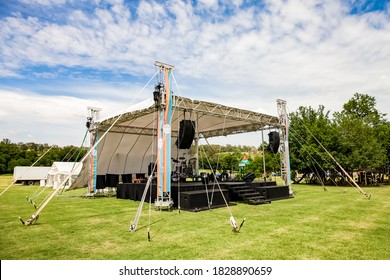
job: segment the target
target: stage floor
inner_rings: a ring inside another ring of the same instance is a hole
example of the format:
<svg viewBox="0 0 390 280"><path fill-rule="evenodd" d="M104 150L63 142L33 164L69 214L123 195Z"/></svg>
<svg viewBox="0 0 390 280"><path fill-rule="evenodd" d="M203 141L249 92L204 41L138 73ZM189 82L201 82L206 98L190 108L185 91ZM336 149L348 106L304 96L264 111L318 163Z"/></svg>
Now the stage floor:
<svg viewBox="0 0 390 280"><path fill-rule="evenodd" d="M263 200L268 202L274 200L289 198L288 186L277 186L275 181L261 181L247 182L243 181L235 182L223 182L203 184L204 183L200 182L171 182L171 196L173 200L175 209L178 207L179 196L184 193L190 199L195 199L195 197L199 197L200 193L203 193L204 197L208 197L212 193L221 193L220 188L224 194L227 204L231 201L236 201ZM117 198L124 199L130 199L136 201L140 201L147 183L119 183L117 186ZM153 203L157 197L157 187L156 183L152 183L147 193L145 201L149 203L149 199ZM188 205L195 206L193 201L188 203Z"/></svg>

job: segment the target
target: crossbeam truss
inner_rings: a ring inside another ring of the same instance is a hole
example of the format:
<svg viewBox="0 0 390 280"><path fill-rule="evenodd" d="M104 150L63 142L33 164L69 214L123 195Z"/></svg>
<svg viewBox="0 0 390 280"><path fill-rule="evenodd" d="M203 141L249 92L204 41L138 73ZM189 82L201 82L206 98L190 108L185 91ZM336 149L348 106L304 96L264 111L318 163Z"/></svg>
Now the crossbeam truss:
<svg viewBox="0 0 390 280"><path fill-rule="evenodd" d="M277 128L281 126L278 117L268 115L256 112L226 106L209 102L200 101L173 95L173 108L174 112L173 121L183 119L183 114L187 114L196 113L198 121L200 127L198 133L205 138L259 131L266 128ZM146 126L138 126L132 123L138 118L155 113L159 109L154 106L148 108L126 113L118 124L113 127L109 132L116 133L120 133L156 136L154 129ZM104 131L111 125L115 118L110 118L99 123L99 130ZM202 120L208 117L212 117L208 123L210 123L208 127L202 127ZM177 125L172 125L172 137L177 137L179 132L174 129Z"/></svg>

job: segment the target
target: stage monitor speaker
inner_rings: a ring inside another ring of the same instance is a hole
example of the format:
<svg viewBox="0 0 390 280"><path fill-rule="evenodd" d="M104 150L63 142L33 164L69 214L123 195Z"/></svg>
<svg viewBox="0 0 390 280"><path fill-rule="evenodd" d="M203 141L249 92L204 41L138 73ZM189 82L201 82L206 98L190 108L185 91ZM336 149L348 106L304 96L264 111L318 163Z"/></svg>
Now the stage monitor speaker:
<svg viewBox="0 0 390 280"><path fill-rule="evenodd" d="M278 132L274 131L273 131L268 134L269 138L269 142L268 149L273 153L277 153L279 148L280 142L280 136Z"/></svg>
<svg viewBox="0 0 390 280"><path fill-rule="evenodd" d="M229 189L221 189L214 192L210 190L206 190L190 191L180 193L180 204L181 209L189 211L197 211L209 209L209 199L211 199L210 208L214 208L226 206L226 203L229 203L230 199L229 194Z"/></svg>
<svg viewBox="0 0 390 280"><path fill-rule="evenodd" d="M256 177L254 173L248 173L244 175L242 179L246 182L248 183L252 182L255 178Z"/></svg>
<svg viewBox="0 0 390 280"><path fill-rule="evenodd" d="M177 147L180 149L188 149L191 147L195 134L195 121L187 120L181 120L180 122L179 133L179 137L177 141L176 142Z"/></svg>
<svg viewBox="0 0 390 280"><path fill-rule="evenodd" d="M266 196L266 199L269 200L276 200L289 197L289 187L287 186L266 186L264 187L256 188L262 195Z"/></svg>

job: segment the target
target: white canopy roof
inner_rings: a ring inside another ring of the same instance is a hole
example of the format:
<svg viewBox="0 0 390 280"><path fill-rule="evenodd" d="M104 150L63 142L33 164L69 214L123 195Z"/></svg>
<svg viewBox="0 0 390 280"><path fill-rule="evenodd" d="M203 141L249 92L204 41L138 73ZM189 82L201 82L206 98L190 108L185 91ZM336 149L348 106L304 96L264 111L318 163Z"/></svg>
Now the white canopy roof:
<svg viewBox="0 0 390 280"><path fill-rule="evenodd" d="M76 163L78 162L53 162L52 166L51 167L48 172L49 175L60 174L67 174L71 173L74 175L76 175L80 173L82 166L78 164Z"/></svg>

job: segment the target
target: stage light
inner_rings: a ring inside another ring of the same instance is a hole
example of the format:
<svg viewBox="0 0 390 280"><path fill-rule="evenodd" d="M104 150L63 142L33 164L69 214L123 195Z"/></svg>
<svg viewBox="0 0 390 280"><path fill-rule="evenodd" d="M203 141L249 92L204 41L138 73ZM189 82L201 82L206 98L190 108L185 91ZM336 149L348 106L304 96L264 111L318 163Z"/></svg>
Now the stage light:
<svg viewBox="0 0 390 280"><path fill-rule="evenodd" d="M89 129L91 125L92 118L91 117L87 117L86 127Z"/></svg>
<svg viewBox="0 0 390 280"><path fill-rule="evenodd" d="M155 87L154 91L153 92L153 98L157 106L161 101L162 91L163 85L162 83L158 83Z"/></svg>
<svg viewBox="0 0 390 280"><path fill-rule="evenodd" d="M153 93L153 98L155 102L158 102L159 100L160 92L155 90Z"/></svg>

